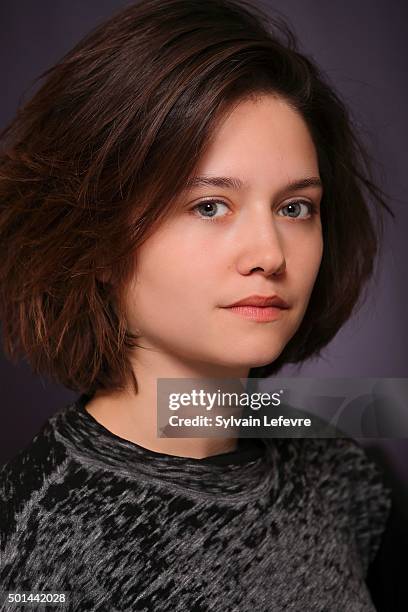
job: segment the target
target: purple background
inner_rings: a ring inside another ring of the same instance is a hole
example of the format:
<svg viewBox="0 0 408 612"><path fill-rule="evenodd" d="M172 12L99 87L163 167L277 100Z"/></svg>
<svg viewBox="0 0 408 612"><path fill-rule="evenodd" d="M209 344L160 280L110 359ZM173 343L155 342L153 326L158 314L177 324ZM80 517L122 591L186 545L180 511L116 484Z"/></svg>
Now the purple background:
<svg viewBox="0 0 408 612"><path fill-rule="evenodd" d="M378 279L372 286L368 302L364 309L341 330L321 358L308 362L299 370L287 366L280 374L325 377L408 377L408 362L407 275L406 271L408 215L406 192L404 185L407 164L406 145L408 134L406 116L407 68L405 59L408 55L406 29L408 18L408 4L402 1L366 0L332 3L316 0L281 0L264 3L267 8L279 11L286 17L300 38L302 50L316 60L342 97L348 102L355 120L362 130L371 152L377 161L376 170L379 183L391 197L391 204L397 216L396 222L387 222L384 249L378 272ZM127 3L119 0L43 0L36 2L29 0L3 0L0 6L0 66L2 78L2 92L0 104L0 127L5 126L13 116L24 95L29 95L35 78L64 54L90 29ZM6 460L28 443L50 415L78 396L62 387L33 376L24 362L15 368L0 355L0 373L3 421L0 456L0 463ZM363 442L367 448L385 468L390 479L401 493L401 504L408 507L408 439Z"/></svg>

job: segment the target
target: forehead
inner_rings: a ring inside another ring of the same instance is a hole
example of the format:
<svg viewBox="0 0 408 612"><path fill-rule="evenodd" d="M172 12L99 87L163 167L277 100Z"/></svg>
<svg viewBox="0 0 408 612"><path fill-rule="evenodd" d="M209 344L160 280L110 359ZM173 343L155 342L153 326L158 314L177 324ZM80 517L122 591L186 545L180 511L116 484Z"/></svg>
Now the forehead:
<svg viewBox="0 0 408 612"><path fill-rule="evenodd" d="M317 153L307 125L301 115L284 100L271 94L245 100L238 103L223 116L214 130L209 143L197 166L197 173L238 173L242 176L259 176L268 175L273 178L284 174L285 178L307 174L318 174L318 166Z"/></svg>

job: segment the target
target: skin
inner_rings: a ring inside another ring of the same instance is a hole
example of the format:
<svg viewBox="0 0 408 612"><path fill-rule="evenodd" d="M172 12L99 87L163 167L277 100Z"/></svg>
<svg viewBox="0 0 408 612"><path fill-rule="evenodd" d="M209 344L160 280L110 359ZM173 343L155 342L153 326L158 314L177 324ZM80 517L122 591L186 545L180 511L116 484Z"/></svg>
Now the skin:
<svg viewBox="0 0 408 612"><path fill-rule="evenodd" d="M241 101L221 122L195 171L195 175L229 176L239 178L247 184L240 190L212 186L189 188L180 197L179 208L139 249L133 278L128 287L126 299L128 324L131 330L140 334L140 347L134 351L132 362L139 385L139 392L97 393L87 406L88 412L114 434L157 452L199 458L233 450L236 446L237 438L158 438L156 432L156 378L247 378L251 367L266 365L276 359L298 328L305 313L321 262L323 247L320 207L322 188L315 185L289 192L286 185L292 180L319 176L317 153L303 118L283 100L270 94ZM222 307L253 294L281 296L290 306L277 320L266 322L248 320ZM208 198L217 199L211 206L196 207ZM300 204L288 209L287 204L296 201ZM309 209L308 202L316 208L314 213Z"/></svg>

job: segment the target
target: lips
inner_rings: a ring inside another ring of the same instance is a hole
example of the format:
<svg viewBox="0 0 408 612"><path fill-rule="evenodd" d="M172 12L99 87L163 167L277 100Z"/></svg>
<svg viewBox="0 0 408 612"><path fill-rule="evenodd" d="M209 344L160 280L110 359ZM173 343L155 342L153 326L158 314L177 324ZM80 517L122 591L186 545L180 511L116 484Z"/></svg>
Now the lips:
<svg viewBox="0 0 408 612"><path fill-rule="evenodd" d="M286 309L290 307L280 296L276 295L267 296L257 295L251 295L224 307L229 308L237 306L269 307L273 306L273 307L277 308Z"/></svg>

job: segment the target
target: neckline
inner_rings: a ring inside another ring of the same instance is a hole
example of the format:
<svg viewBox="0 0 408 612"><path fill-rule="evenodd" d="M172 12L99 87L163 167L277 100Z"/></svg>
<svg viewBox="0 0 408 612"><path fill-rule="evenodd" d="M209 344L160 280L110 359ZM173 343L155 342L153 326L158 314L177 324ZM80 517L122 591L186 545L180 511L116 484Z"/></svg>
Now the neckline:
<svg viewBox="0 0 408 612"><path fill-rule="evenodd" d="M276 457L278 451L269 440L239 437L237 448L232 451L199 459L156 452L116 435L96 420L84 407L92 397L84 393L79 396L76 401L63 409L53 417L56 435L80 461L118 472L132 479L140 479L173 488L180 488L205 495L221 495L244 500L259 495L261 491L277 485L278 473Z"/></svg>

